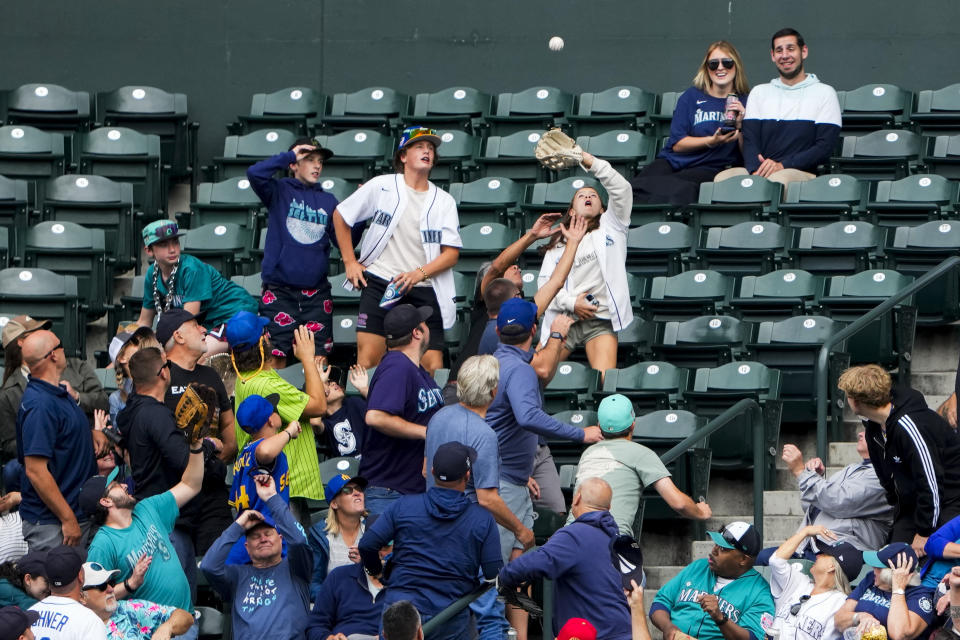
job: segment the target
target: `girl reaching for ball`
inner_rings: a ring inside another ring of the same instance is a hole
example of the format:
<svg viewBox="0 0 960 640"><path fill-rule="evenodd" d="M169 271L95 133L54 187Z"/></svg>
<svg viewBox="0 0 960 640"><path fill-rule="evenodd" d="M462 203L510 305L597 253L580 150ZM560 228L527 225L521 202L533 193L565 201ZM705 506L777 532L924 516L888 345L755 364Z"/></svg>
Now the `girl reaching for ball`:
<svg viewBox="0 0 960 640"><path fill-rule="evenodd" d="M587 186L576 191L561 224L568 225L572 216L581 216L588 220L588 232L579 244L572 268L564 284L546 310L542 325L549 328L557 314L566 313L576 318L561 349L560 359L564 361L580 344L585 347L590 366L602 372L616 367L618 342L617 333L627 327L633 320L626 270L626 244L632 205L632 193L630 183L606 161L583 151L581 166L598 179L608 194L606 204L597 189ZM543 286L549 279L562 255L565 242L560 234L547 245L539 275L539 286ZM544 346L551 337L549 331L542 331L541 342Z"/></svg>

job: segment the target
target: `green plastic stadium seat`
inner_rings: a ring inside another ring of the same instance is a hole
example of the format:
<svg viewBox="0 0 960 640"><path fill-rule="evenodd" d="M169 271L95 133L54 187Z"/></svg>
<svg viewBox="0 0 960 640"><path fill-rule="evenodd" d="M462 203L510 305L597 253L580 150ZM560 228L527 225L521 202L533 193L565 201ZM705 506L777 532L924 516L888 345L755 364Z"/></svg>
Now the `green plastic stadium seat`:
<svg viewBox="0 0 960 640"><path fill-rule="evenodd" d="M250 275L235 275L231 277L231 281L242 287L252 297L258 300L260 299L262 291L262 286L261 273L258 272Z"/></svg>
<svg viewBox="0 0 960 640"><path fill-rule="evenodd" d="M334 312L340 315L352 315L356 316L358 312L361 293L359 289L346 290L342 286L346 279L345 273L329 277L329 281L331 288L331 296L333 304Z"/></svg>
<svg viewBox="0 0 960 640"><path fill-rule="evenodd" d="M321 478L325 484L334 477L344 474L352 478L358 475L359 467L359 459L351 457L333 457L321 462L319 467Z"/></svg>
<svg viewBox="0 0 960 640"><path fill-rule="evenodd" d="M786 193L784 202L780 206L781 225L793 227L813 227L851 218L864 210L869 184L852 176L841 174L827 174L811 180L792 183Z"/></svg>
<svg viewBox="0 0 960 640"><path fill-rule="evenodd" d="M658 94L631 86L616 86L597 93L581 93L576 99L574 108L568 119L575 124L578 135L593 135L612 129L628 129L646 131L652 129L651 117L656 109Z"/></svg>
<svg viewBox="0 0 960 640"><path fill-rule="evenodd" d="M648 320L635 316L632 322L617 334L618 348L618 362L632 362L641 361L652 356L652 346L656 338L657 326L656 322ZM627 275L632 278L632 274Z"/></svg>
<svg viewBox="0 0 960 640"><path fill-rule="evenodd" d="M930 172L954 180L960 178L960 135L944 135L926 139L926 150L924 155L923 162Z"/></svg>
<svg viewBox="0 0 960 640"><path fill-rule="evenodd" d="M513 219L524 193L524 186L508 178L496 177L486 177L467 183L455 183L450 185L449 192L456 202L461 226L466 226L471 224L496 222L506 224ZM490 254L489 259L493 258L496 254Z"/></svg>
<svg viewBox="0 0 960 640"><path fill-rule="evenodd" d="M843 131L870 131L901 127L909 121L909 115L913 100L913 93L891 84L869 84L850 91L838 91L837 95L841 110Z"/></svg>
<svg viewBox="0 0 960 640"><path fill-rule="evenodd" d="M113 314L107 315L110 321L108 335L115 335L119 325L134 322L138 319L141 312L144 292L144 275L135 275L131 280L131 288L129 293L121 294L119 298L119 305L116 306Z"/></svg>
<svg viewBox="0 0 960 640"><path fill-rule="evenodd" d="M259 161L269 157L288 150L296 138L294 134L283 129L260 129L241 136L234 135L225 137L223 155L213 158L213 181L219 181L233 177L245 177L247 168Z"/></svg>
<svg viewBox="0 0 960 640"><path fill-rule="evenodd" d="M672 276L681 272L694 253L697 241L695 230L681 222L653 222L630 229L627 239L627 266L629 271L635 275L658 276Z"/></svg>
<svg viewBox="0 0 960 640"><path fill-rule="evenodd" d="M803 315L776 322L764 322L759 324L748 347L753 359L779 370L781 374L781 389L780 396L786 410L784 415L791 422L807 422L816 419L814 396L816 387L815 374L820 348L825 341L842 328L842 324L828 317ZM838 395L835 383L840 373L849 363L849 356L843 353L844 345L840 343L833 348L834 353L830 363L830 376L828 388Z"/></svg>
<svg viewBox="0 0 960 640"><path fill-rule="evenodd" d="M302 364L297 362L282 369L277 370L277 374L285 381L298 389L303 389L305 382L305 377Z"/></svg>
<svg viewBox="0 0 960 640"><path fill-rule="evenodd" d="M655 277L649 282L647 290L639 297L638 303L644 316L658 321L686 319L698 315L719 313L733 292L734 279L714 271L706 270L684 272L670 277Z"/></svg>
<svg viewBox="0 0 960 640"><path fill-rule="evenodd" d="M549 447L555 463L558 467L571 466L576 466L585 447L583 443L562 439L547 437L545 439ZM580 429L598 424L597 415L595 411L575 409L555 413L552 417L561 422Z"/></svg>
<svg viewBox="0 0 960 640"><path fill-rule="evenodd" d="M896 181L881 181L877 183L874 198L867 205L868 218L875 224L886 226L911 226L949 215L955 210L960 192L960 183L951 181L940 175L911 175Z"/></svg>
<svg viewBox="0 0 960 640"><path fill-rule="evenodd" d="M577 144L585 151L609 161L621 174L627 177L631 177L642 167L653 161L655 154L656 140L653 136L630 130L613 130L591 136L582 136L577 138Z"/></svg>
<svg viewBox="0 0 960 640"><path fill-rule="evenodd" d="M788 229L774 222L743 222L727 228L715 227L709 228L703 245L696 250L697 256L702 266L730 276L761 275L773 270L784 257L789 238Z"/></svg>
<svg viewBox="0 0 960 640"><path fill-rule="evenodd" d="M490 260L519 238L517 231L509 228L502 224L493 222L494 223L476 223L460 228L460 234L463 245L457 265L457 270L463 273L473 275L477 273L482 263Z"/></svg>
<svg viewBox="0 0 960 640"><path fill-rule="evenodd" d="M819 298L823 293L825 285L824 278L800 269L782 269L760 276L746 276L741 279L737 292L729 302L736 315L747 321L755 322L785 319L797 315L814 312Z"/></svg>
<svg viewBox="0 0 960 640"><path fill-rule="evenodd" d="M562 124L566 116L572 111L573 103L572 95L554 87L536 86L517 93L502 93L497 95L493 112L487 118L493 128L493 133L500 136L526 129L535 129L541 131Z"/></svg>
<svg viewBox="0 0 960 640"><path fill-rule="evenodd" d="M429 179L439 185L447 185L453 182L462 182L469 179L475 171L475 161L479 154L481 141L480 137L455 129L437 130L441 140L441 144L437 151L437 158Z"/></svg>
<svg viewBox="0 0 960 640"><path fill-rule="evenodd" d="M492 106L492 96L474 88L459 86L446 88L433 93L422 93L415 96L411 113L406 116L401 116L406 126L423 124L435 128L441 127L445 129L456 128L469 133L477 134L485 127L484 118L490 114Z"/></svg>
<svg viewBox="0 0 960 640"><path fill-rule="evenodd" d="M106 245L115 260L115 267L119 270L126 270L138 264L142 240L134 225L133 189L131 184L113 181L105 177L92 175L65 175L47 182L44 188L45 195L40 204L43 220L66 221L78 223L87 228L104 229Z"/></svg>
<svg viewBox="0 0 960 640"><path fill-rule="evenodd" d="M4 314L16 315L25 314L37 318L49 319L53 323L51 329L63 343L67 357L86 357L85 345L86 333L79 311L76 276L60 275L45 269L9 268L0 271L0 307Z"/></svg>
<svg viewBox="0 0 960 640"><path fill-rule="evenodd" d="M243 228L246 248L251 248L260 225L260 216L263 206L246 177L234 177L215 183L204 182L198 185L196 201L191 203L189 212L180 213L177 217L181 229L190 229L209 224L231 223Z"/></svg>
<svg viewBox="0 0 960 640"><path fill-rule="evenodd" d="M886 229L861 221L847 221L833 223L817 228L804 228L800 230L796 246L788 250L793 259L795 267L817 274L850 274L867 268L875 261L877 252L883 247Z"/></svg>
<svg viewBox="0 0 960 640"><path fill-rule="evenodd" d="M630 398L635 408L645 411L659 409L664 409L677 406L682 393L689 385L690 371L668 362L658 361L638 362L622 369L610 369L605 372L602 388L597 394L598 401L608 395L619 393Z"/></svg>
<svg viewBox="0 0 960 640"><path fill-rule="evenodd" d="M885 129L860 136L842 136L842 149L840 155L830 159L831 173L847 173L862 179L874 180L891 179L898 179L910 174L920 159L922 138L917 134L906 130Z"/></svg>
<svg viewBox="0 0 960 640"><path fill-rule="evenodd" d="M228 223L204 225L188 231L181 239L182 252L190 254L211 265L228 278L241 272L242 265L247 261L243 254L248 245L245 233L240 226Z"/></svg>
<svg viewBox="0 0 960 640"><path fill-rule="evenodd" d="M866 328L848 340L847 350L854 364L876 363L888 368L898 368L905 379L909 379L910 361L916 323L916 310L912 297L873 322ZM822 308L834 320L848 323L852 322L910 284L915 278L890 270L870 270L847 276L835 276L829 279L826 293L821 299Z"/></svg>
<svg viewBox="0 0 960 640"><path fill-rule="evenodd" d="M900 227L896 229L891 245L886 248L887 266L902 274L919 277L949 257L960 255L960 222L951 221L933 221L913 227ZM960 319L960 276L952 269L916 294L917 324L945 324Z"/></svg>
<svg viewBox="0 0 960 640"><path fill-rule="evenodd" d="M775 213L781 200L782 185L758 176L734 176L720 182L705 182L700 185L699 200L688 207L692 214L691 225L700 228L718 226L728 226L757 219L763 216Z"/></svg>
<svg viewBox="0 0 960 640"><path fill-rule="evenodd" d="M170 166L172 176L192 176L194 168L198 167L198 146L196 140L199 123L189 121L187 95L180 93L170 93L159 88L142 86L125 86L113 91L98 93L96 101L97 121L106 126L124 126L146 134L158 135L161 140L161 153L162 163Z"/></svg>
<svg viewBox="0 0 960 640"><path fill-rule="evenodd" d="M495 175L529 183L546 181L548 173L535 158L534 150L542 134L542 130L525 130L504 136L490 136L485 140L479 161L485 176Z"/></svg>
<svg viewBox="0 0 960 640"><path fill-rule="evenodd" d="M27 84L10 91L7 100L7 122L11 124L30 125L49 130L76 132L88 130L92 123L92 103L90 93L83 91L74 91L55 84Z"/></svg>
<svg viewBox="0 0 960 640"><path fill-rule="evenodd" d="M658 137L668 136L670 127L677 100L683 92L666 92L661 95L655 113L651 116L657 127L656 133Z"/></svg>
<svg viewBox="0 0 960 640"><path fill-rule="evenodd" d="M357 188L359 183L354 181L346 180L342 178L332 176L328 176L321 174L320 185L323 190L333 194L340 202L351 195Z"/></svg>
<svg viewBox="0 0 960 640"><path fill-rule="evenodd" d="M44 183L48 179L63 175L65 171L65 155L64 136L59 133L46 132L36 128L24 125L7 125L0 128L0 175L13 179L20 179L34 182L35 193L29 195L32 202L42 200Z"/></svg>
<svg viewBox="0 0 960 640"><path fill-rule="evenodd" d="M599 372L582 363L576 362L561 362L553 378L543 390L544 402L544 408L549 414L570 409L585 409L592 401L592 396L598 385Z"/></svg>
<svg viewBox="0 0 960 640"><path fill-rule="evenodd" d="M929 90L921 91L917 94L915 104L911 114L911 121L919 126L925 135L951 135L960 130L960 84L953 84L937 90Z"/></svg>
<svg viewBox="0 0 960 640"><path fill-rule="evenodd" d="M102 127L79 135L78 143L81 172L103 176L119 182L127 182L134 185L134 204L145 216L146 221L166 217L167 181L161 171L161 146L159 136L142 134L132 129L120 127Z"/></svg>
<svg viewBox="0 0 960 640"><path fill-rule="evenodd" d="M226 622L223 614L215 608L202 606L195 607L198 617L198 637L203 638L222 638Z"/></svg>
<svg viewBox="0 0 960 640"><path fill-rule="evenodd" d="M357 342L356 333L356 315L333 315L333 340L338 357L345 351L355 351ZM355 357L352 361L348 358L343 361L355 362ZM368 371L368 372L372 380L372 371Z"/></svg>
<svg viewBox="0 0 960 640"><path fill-rule="evenodd" d="M289 130L298 137L305 137L318 125L326 105L326 96L310 87L297 86L280 89L271 93L257 93L252 96L249 114L238 116L240 127L238 133L243 134L259 128L281 128Z"/></svg>
<svg viewBox="0 0 960 640"><path fill-rule="evenodd" d="M62 275L76 276L78 297L88 316L97 317L104 314L111 299L112 274L107 265L107 251L105 247L104 233L103 229L88 229L76 223L47 221L39 223L28 230L25 243L25 266L49 270Z"/></svg>
<svg viewBox="0 0 960 640"><path fill-rule="evenodd" d="M683 394L688 409L698 415L710 418L715 417L743 398L750 398L760 402L762 409L765 450L777 448L782 407L780 400L781 375L779 371L758 362L748 361L737 361L714 368L697 369L692 389ZM711 467L721 469L743 469L753 467L752 424L750 415L746 414L729 423L711 437L709 446L712 450ZM766 456L764 479L766 485L771 486L775 470L775 456Z"/></svg>
<svg viewBox="0 0 960 640"><path fill-rule="evenodd" d="M673 321L665 323L659 337L653 348L656 359L688 368L716 366L731 361L744 351L744 342L749 336L750 325L732 316L719 316L713 315L693 318L682 322Z"/></svg>
<svg viewBox="0 0 960 640"><path fill-rule="evenodd" d="M393 153L394 142L391 136L370 129L359 129L340 132L333 135L322 135L317 137L319 142L334 153L333 157L324 163L322 177L339 177L347 180L364 181L382 172L388 165Z"/></svg>
<svg viewBox="0 0 960 640"><path fill-rule="evenodd" d="M29 209L28 205L29 191L29 184L23 180L13 180L0 175L0 227L9 230L9 243L8 247L11 258L18 259L22 257L22 248L27 227L29 223Z"/></svg>
<svg viewBox="0 0 960 640"><path fill-rule="evenodd" d="M10 266L10 255L11 251L10 246L10 240L11 234L9 229L5 227L0 227L0 269L4 269Z"/></svg>
<svg viewBox="0 0 960 640"><path fill-rule="evenodd" d="M384 133L399 127L401 117L408 113L410 100L408 96L388 87L372 86L350 93L336 93L328 100L328 107L322 118L322 126L328 131L341 131L355 128L376 129Z"/></svg>
<svg viewBox="0 0 960 640"><path fill-rule="evenodd" d="M101 386L108 395L118 389L116 378L116 369L97 368L95 372L99 381Z"/></svg>

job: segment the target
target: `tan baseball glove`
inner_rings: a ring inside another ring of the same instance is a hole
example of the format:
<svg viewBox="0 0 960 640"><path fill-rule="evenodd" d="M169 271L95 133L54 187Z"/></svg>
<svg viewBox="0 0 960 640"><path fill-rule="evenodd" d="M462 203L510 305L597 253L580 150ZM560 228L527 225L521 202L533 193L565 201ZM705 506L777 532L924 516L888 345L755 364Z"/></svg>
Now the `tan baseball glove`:
<svg viewBox="0 0 960 640"><path fill-rule="evenodd" d="M185 390L178 402L175 412L175 418L178 428L183 429L192 449L207 435L216 416L217 406L217 396L215 390L208 386L192 382Z"/></svg>
<svg viewBox="0 0 960 640"><path fill-rule="evenodd" d="M535 157L546 168L558 171L579 165L583 157L583 150L577 145L575 141L559 129L555 128L549 130L542 135L535 149Z"/></svg>

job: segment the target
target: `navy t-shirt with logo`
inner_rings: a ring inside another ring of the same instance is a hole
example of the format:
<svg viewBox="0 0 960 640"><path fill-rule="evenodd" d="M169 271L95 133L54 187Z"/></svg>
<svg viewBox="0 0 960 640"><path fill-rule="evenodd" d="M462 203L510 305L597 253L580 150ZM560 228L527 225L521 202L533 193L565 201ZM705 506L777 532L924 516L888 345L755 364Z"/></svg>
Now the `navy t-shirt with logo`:
<svg viewBox="0 0 960 640"><path fill-rule="evenodd" d="M398 416L407 421L426 426L430 419L444 404L441 390L427 371L414 363L401 351L389 351L378 365L370 385L367 403L368 410L376 410ZM367 480L371 486L391 489L403 494L423 493L426 489L422 470L425 440L397 438L390 436L371 426L368 430L363 448L359 474Z"/></svg>
<svg viewBox="0 0 960 640"><path fill-rule="evenodd" d="M865 576L854 591L850 594L849 599L858 601L854 612L863 612L871 615L886 627L890 604L891 592L882 590L875 585L874 573ZM920 586L906 587L905 594L908 610L918 615L929 625L935 617L935 605L934 594L930 589ZM922 640L930 635L930 626L918 637Z"/></svg>
<svg viewBox="0 0 960 640"><path fill-rule="evenodd" d="M338 410L329 416L323 417L324 433L331 452L335 456L361 458L361 454L365 437L368 430L365 420L367 404L364 399L357 397L346 397Z"/></svg>

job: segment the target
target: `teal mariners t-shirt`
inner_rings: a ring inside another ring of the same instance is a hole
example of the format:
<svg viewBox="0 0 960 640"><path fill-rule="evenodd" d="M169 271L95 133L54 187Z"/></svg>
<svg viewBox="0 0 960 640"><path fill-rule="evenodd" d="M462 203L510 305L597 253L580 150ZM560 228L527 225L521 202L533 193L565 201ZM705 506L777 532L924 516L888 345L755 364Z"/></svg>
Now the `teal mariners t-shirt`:
<svg viewBox="0 0 960 640"><path fill-rule="evenodd" d="M131 526L123 529L102 526L88 548L87 561L99 563L109 570L117 569L121 571L117 578L118 583L129 577L139 557L144 552L153 557L142 585L136 592L134 598L183 609L193 613L189 584L169 537L180 511L172 493L168 491L142 500L134 507Z"/></svg>
<svg viewBox="0 0 960 640"><path fill-rule="evenodd" d="M180 261L174 284L175 291L172 303L172 308L181 308L188 302L200 302L200 314L205 314L202 325L210 330L226 322L237 312L244 310L257 314L259 302L244 289L224 276L210 265L191 255L181 254ZM156 264L152 263L147 270L144 281L143 308L155 310L152 286ZM165 298L168 291L167 284L160 276L156 285L161 298Z"/></svg>
<svg viewBox="0 0 960 640"><path fill-rule="evenodd" d="M763 619L772 624L775 607L768 582L755 570L751 569L739 577L724 584L717 590L718 577L710 570L707 559L699 559L689 565L659 590L651 608L651 613L659 609L666 609L671 617L671 621L679 630L700 640L722 640L723 636L716 624L701 608L697 601L701 595L717 595L720 611L727 614L732 621L749 631L756 640L764 638Z"/></svg>

